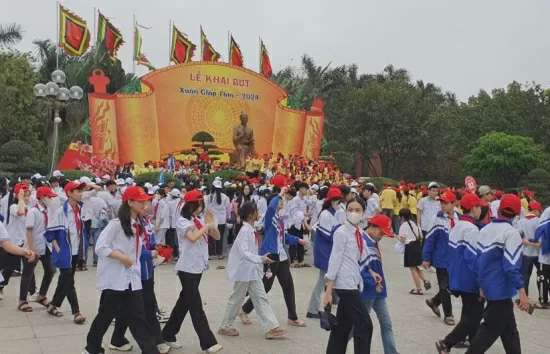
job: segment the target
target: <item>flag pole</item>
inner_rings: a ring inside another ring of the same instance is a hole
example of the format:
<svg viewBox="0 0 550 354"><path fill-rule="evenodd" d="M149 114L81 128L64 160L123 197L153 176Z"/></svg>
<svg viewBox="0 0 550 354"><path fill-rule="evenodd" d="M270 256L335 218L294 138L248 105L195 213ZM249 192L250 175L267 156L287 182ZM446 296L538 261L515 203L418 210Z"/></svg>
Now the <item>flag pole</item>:
<svg viewBox="0 0 550 354"><path fill-rule="evenodd" d="M201 42L200 40L201 46L201 60L202 62L204 58L203 53L204 46L203 39L203 32L202 25L200 25L200 34Z"/></svg>
<svg viewBox="0 0 550 354"><path fill-rule="evenodd" d="M231 64L232 64L231 51L231 32L232 31L228 30L228 63Z"/></svg>
<svg viewBox="0 0 550 354"><path fill-rule="evenodd" d="M137 38L136 33L137 29L135 12L133 15L133 26L134 36L133 40L134 44L134 50L132 54L133 70L134 76L136 72L136 64L135 60L136 54L136 40Z"/></svg>
<svg viewBox="0 0 550 354"><path fill-rule="evenodd" d="M57 33L58 31L57 37L56 56L56 69L59 69L59 59L60 39L61 34L60 27L60 15L61 5L59 1L57 1L56 13L57 25Z"/></svg>
<svg viewBox="0 0 550 354"><path fill-rule="evenodd" d="M172 48L173 38L173 22L170 18L169 23L169 37L168 58L168 65L170 65L171 61Z"/></svg>
<svg viewBox="0 0 550 354"><path fill-rule="evenodd" d="M95 41L92 40L92 42L95 46L97 39L97 31L96 26L97 12L97 8L95 7L93 7L93 28L92 39L94 35L95 37Z"/></svg>
<svg viewBox="0 0 550 354"><path fill-rule="evenodd" d="M261 73L262 69L262 41L260 35L259 38L259 67L258 72Z"/></svg>

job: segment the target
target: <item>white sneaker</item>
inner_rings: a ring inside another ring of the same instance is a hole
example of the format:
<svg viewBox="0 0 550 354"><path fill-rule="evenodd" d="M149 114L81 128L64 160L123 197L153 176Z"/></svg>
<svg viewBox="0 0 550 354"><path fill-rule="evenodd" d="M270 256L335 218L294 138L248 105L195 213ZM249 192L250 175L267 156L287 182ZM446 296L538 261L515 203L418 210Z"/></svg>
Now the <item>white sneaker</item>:
<svg viewBox="0 0 550 354"><path fill-rule="evenodd" d="M157 348L160 354L165 354L169 352L171 348L168 344L164 343L162 343L157 345Z"/></svg>
<svg viewBox="0 0 550 354"><path fill-rule="evenodd" d="M216 353L222 350L224 348L219 344L215 344L215 345L211 347L206 350L207 353Z"/></svg>
<svg viewBox="0 0 550 354"><path fill-rule="evenodd" d="M109 348L116 351L128 352L132 350L133 348L133 346L129 343L127 343L119 347L112 344L109 344Z"/></svg>
<svg viewBox="0 0 550 354"><path fill-rule="evenodd" d="M182 348L183 345L177 341L172 342L168 341L166 341L165 344L169 346L169 347L173 349L177 349Z"/></svg>

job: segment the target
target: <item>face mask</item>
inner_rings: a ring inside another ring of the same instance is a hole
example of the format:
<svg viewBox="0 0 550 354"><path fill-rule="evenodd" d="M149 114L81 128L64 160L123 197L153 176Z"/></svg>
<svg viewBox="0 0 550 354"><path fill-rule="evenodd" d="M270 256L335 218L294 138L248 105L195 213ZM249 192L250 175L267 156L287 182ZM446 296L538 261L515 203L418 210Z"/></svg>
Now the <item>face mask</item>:
<svg viewBox="0 0 550 354"><path fill-rule="evenodd" d="M360 223L362 219L362 214L355 212L348 212L347 215L347 219L352 225L356 225Z"/></svg>

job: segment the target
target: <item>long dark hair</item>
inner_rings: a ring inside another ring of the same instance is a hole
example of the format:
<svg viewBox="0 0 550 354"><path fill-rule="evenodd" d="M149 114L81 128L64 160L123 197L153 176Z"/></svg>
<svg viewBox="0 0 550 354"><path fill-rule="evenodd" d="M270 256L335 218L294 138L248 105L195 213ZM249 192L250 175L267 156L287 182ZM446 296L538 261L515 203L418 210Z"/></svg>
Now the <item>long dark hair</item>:
<svg viewBox="0 0 550 354"><path fill-rule="evenodd" d="M248 221L248 220L252 214L253 215L257 210L257 206L255 202L251 201L247 202L245 202L242 206L239 211L240 216L242 221Z"/></svg>
<svg viewBox="0 0 550 354"><path fill-rule="evenodd" d="M118 211L118 216L120 223L125 235L130 239L133 235L132 225L131 214L131 209L128 202L126 201L124 202L123 202ZM141 223L141 220L138 221Z"/></svg>
<svg viewBox="0 0 550 354"><path fill-rule="evenodd" d="M216 199L216 203L219 205L221 205L222 199L221 192L222 194L222 189L220 188L214 188L214 193L211 193L210 196L210 200L212 203L212 199L215 193Z"/></svg>
<svg viewBox="0 0 550 354"><path fill-rule="evenodd" d="M348 206L351 203L356 202L360 204L364 212L365 208L365 203L364 199L358 196L356 196L350 200L346 203L346 211Z"/></svg>
<svg viewBox="0 0 550 354"><path fill-rule="evenodd" d="M185 218L189 220L190 220L194 217L193 213L201 206L200 201L191 201L189 202L185 202L181 210L180 215Z"/></svg>

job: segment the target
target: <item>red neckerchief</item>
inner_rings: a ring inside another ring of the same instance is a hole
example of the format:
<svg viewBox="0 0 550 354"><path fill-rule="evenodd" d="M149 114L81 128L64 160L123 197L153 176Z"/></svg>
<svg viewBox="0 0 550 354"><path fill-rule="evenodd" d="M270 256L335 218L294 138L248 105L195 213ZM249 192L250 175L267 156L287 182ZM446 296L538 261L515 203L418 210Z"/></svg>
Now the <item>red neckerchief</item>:
<svg viewBox="0 0 550 354"><path fill-rule="evenodd" d="M451 229L454 228L454 227L456 223L454 217L454 211L453 214L449 215L448 216L450 220L450 225Z"/></svg>
<svg viewBox="0 0 550 354"><path fill-rule="evenodd" d="M364 246L361 232L358 227L355 227L355 237L358 248L359 249L360 255L362 255Z"/></svg>
<svg viewBox="0 0 550 354"><path fill-rule="evenodd" d="M193 220L194 223L196 228L199 230L203 228L203 225L199 219L200 218L194 217ZM207 243L208 241L208 237L207 235L203 235L204 238Z"/></svg>
<svg viewBox="0 0 550 354"><path fill-rule="evenodd" d="M144 230L143 226L139 221L135 221L133 225L135 234L136 246L136 252L135 250L136 256L135 254L136 263L138 262L139 246L139 241L141 237L144 237Z"/></svg>
<svg viewBox="0 0 550 354"><path fill-rule="evenodd" d="M284 222L279 218L278 222L279 228L279 237L281 241L281 243L283 243L284 235Z"/></svg>

